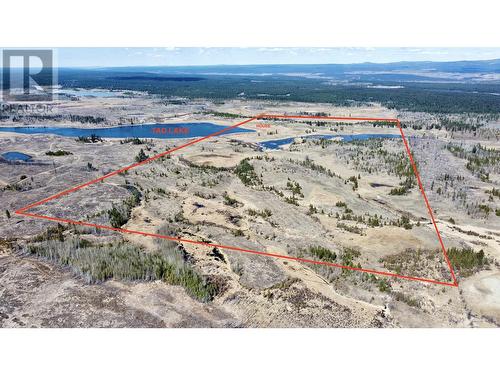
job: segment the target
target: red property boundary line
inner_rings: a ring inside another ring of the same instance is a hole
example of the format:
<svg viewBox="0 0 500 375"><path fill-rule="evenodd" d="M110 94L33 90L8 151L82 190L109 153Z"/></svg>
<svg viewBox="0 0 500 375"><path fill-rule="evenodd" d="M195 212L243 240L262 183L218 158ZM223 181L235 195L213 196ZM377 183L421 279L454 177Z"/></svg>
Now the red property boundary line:
<svg viewBox="0 0 500 375"><path fill-rule="evenodd" d="M135 163L107 174L101 177L63 191L14 211L17 214L33 218L102 229L125 233L154 237L173 241L223 249L228 250L271 257L311 264L321 265L384 276L448 286L457 287L458 283L435 220L434 215L428 200L408 143L399 120L390 118L350 117L318 116L295 116L281 115L261 114L208 135L196 139L164 152L153 156L141 162ZM390 272L347 266L339 264L277 254L231 246L209 243L182 238L172 237L158 234L113 227L105 225L54 217L27 212L28 210L99 182L118 174L145 164L182 149L223 133L258 119L310 119L352 121L388 122L395 123L399 130L422 195L438 238L442 251L450 272L453 282L448 282L425 278L402 275Z"/></svg>

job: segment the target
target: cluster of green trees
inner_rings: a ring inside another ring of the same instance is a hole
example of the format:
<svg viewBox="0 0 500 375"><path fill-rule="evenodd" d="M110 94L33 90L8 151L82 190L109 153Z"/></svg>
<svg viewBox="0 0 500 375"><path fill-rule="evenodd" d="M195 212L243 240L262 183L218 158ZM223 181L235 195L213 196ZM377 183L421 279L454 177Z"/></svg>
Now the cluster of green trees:
<svg viewBox="0 0 500 375"><path fill-rule="evenodd" d="M103 142L102 138L101 137L96 135L97 134L91 134L89 137L85 136L79 136L76 140L77 142L88 143L92 143Z"/></svg>
<svg viewBox="0 0 500 375"><path fill-rule="evenodd" d="M487 259L483 250L476 252L470 248L460 248L452 247L447 250L448 256L452 265L455 269L459 270L461 276L466 277L485 266L489 263Z"/></svg>
<svg viewBox="0 0 500 375"><path fill-rule="evenodd" d="M340 222L338 222L337 225L338 228L343 229L349 232L361 235L363 234L363 230L359 227L355 225L350 225Z"/></svg>
<svg viewBox="0 0 500 375"><path fill-rule="evenodd" d="M483 181L488 181L491 170L498 172L500 169L500 151L492 148L487 148L479 144L473 146L470 150L465 148L460 145L450 143L445 147L455 156L467 160L466 168Z"/></svg>
<svg viewBox="0 0 500 375"><path fill-rule="evenodd" d="M359 186L358 179L358 177L354 176L350 176L347 181L349 181L353 183L353 191L357 190Z"/></svg>
<svg viewBox="0 0 500 375"><path fill-rule="evenodd" d="M310 246L307 250L307 252L319 260L332 263L336 261L337 257L337 254L333 251L321 246Z"/></svg>
<svg viewBox="0 0 500 375"><path fill-rule="evenodd" d="M107 121L105 117L98 116L84 115L78 115L70 114L69 117L70 121L75 122L85 123L94 124L101 124Z"/></svg>
<svg viewBox="0 0 500 375"><path fill-rule="evenodd" d="M105 281L109 279L133 281L146 281L161 280L169 284L183 286L189 295L201 301L210 301L218 292L218 286L200 275L186 262L182 253L177 247L167 245L154 252L146 252L136 246L123 242L104 244L96 244L76 238L64 241L48 240L29 245L28 250L29 254L42 257L60 265L70 267L73 272L82 277L89 283L95 283Z"/></svg>
<svg viewBox="0 0 500 375"><path fill-rule="evenodd" d="M338 254L334 251L322 246L311 246L306 249L300 250L298 254L301 256L308 255L313 257L313 259L331 263L339 263L344 266L348 267L361 268L361 263L355 263L356 259L362 254L359 251L345 246ZM331 267L326 267L318 265L317 266L313 266L318 272L331 280L333 275ZM353 274L351 270L343 268L341 273L345 276Z"/></svg>
<svg viewBox="0 0 500 375"><path fill-rule="evenodd" d="M259 216L265 219L271 216L272 216L272 212L269 209L259 210L248 209L247 212L248 215L253 216Z"/></svg>
<svg viewBox="0 0 500 375"><path fill-rule="evenodd" d="M141 145L147 143L139 138L135 137L136 138L127 138L123 140L120 140L120 144L125 144L130 143L134 145Z"/></svg>
<svg viewBox="0 0 500 375"><path fill-rule="evenodd" d="M309 208L308 214L311 215L318 213L318 211L317 207L315 207L312 203L311 205L310 203ZM324 213L323 209L322 212Z"/></svg>
<svg viewBox="0 0 500 375"><path fill-rule="evenodd" d="M408 192L408 190L406 186L402 186L400 187L392 188L389 193L391 195L406 195Z"/></svg>
<svg viewBox="0 0 500 375"><path fill-rule="evenodd" d="M103 117L90 116L74 115L47 115L37 114L35 115L30 112L24 113L16 112L15 114L9 115L4 115L0 116L0 120L10 120L14 122L34 123L43 121L50 122L61 122L65 121L78 122L88 124L100 124L105 123L107 119Z"/></svg>
<svg viewBox="0 0 500 375"><path fill-rule="evenodd" d="M243 184L248 186L260 184L261 180L256 173L254 168L247 158L241 160L241 161L235 169L234 172L239 178Z"/></svg>
<svg viewBox="0 0 500 375"><path fill-rule="evenodd" d="M344 213L340 214L337 212L335 216L338 220L356 221L354 222L365 224L371 227L382 227L385 225L391 225L401 227L408 230L413 228L413 225L410 221L408 216L404 215L400 218L396 220L383 220L382 216L375 214L372 216L368 214L364 215L358 215L354 214L351 208L345 207ZM362 230L355 226L350 226L340 223L337 226L340 228L356 233L361 234ZM416 226L420 225L418 222Z"/></svg>
<svg viewBox="0 0 500 375"><path fill-rule="evenodd" d="M391 221L391 225L402 227L407 230L409 230L413 228L413 223L412 225L409 218L407 215L403 215L397 220L395 220Z"/></svg>
<svg viewBox="0 0 500 375"><path fill-rule="evenodd" d="M410 274L416 276L423 275L428 271L428 267L425 266L427 261L432 266L437 265L436 258L440 256L440 251L436 249L434 250L426 250L409 248L401 252L385 256L380 259L385 268L398 274Z"/></svg>
<svg viewBox="0 0 500 375"><path fill-rule="evenodd" d="M230 119L242 118L243 116L239 114L230 113L226 112L208 111L206 111L202 113L205 114L207 114L219 117Z"/></svg>
<svg viewBox="0 0 500 375"><path fill-rule="evenodd" d="M290 196L284 197L284 201L287 203L297 206L299 206L299 203L297 197L294 195Z"/></svg>
<svg viewBox="0 0 500 375"><path fill-rule="evenodd" d="M359 251L348 247L344 247L341 252L340 257L341 261L340 264L347 267L358 268L362 268L361 264L359 262L355 263L356 259L362 254ZM348 275L352 275L353 271L349 269L343 267L342 271L342 275L346 276Z"/></svg>
<svg viewBox="0 0 500 375"><path fill-rule="evenodd" d="M132 209L140 204L141 200L141 193L137 189L133 189L131 196L124 200L121 204L113 205L111 209L107 211L107 212L111 226L117 228L121 227L127 223L131 216Z"/></svg>
<svg viewBox="0 0 500 375"><path fill-rule="evenodd" d="M139 163L144 161L148 159L150 157L144 152L145 151L141 148L138 154L135 158L135 161Z"/></svg>
<svg viewBox="0 0 500 375"><path fill-rule="evenodd" d="M72 153L68 151L62 150L59 150L55 151L50 151L46 152L46 155L51 156L63 156L72 155Z"/></svg>
<svg viewBox="0 0 500 375"><path fill-rule="evenodd" d="M229 206L232 207L237 207L241 205L243 205L238 200L229 196L227 192L224 192L223 194L224 204Z"/></svg>
<svg viewBox="0 0 500 375"><path fill-rule="evenodd" d="M407 176L404 181L400 182L400 186L398 187L392 188L389 193L389 195L404 195L408 194L415 184L415 178L413 174L411 176Z"/></svg>
<svg viewBox="0 0 500 375"><path fill-rule="evenodd" d="M384 142L391 142L391 140L371 139L366 140L357 140L347 143L342 142L337 144L344 148L344 152L342 155L347 164L353 163L355 168L366 172L370 174L383 171L396 176L401 180L398 187L393 188L389 194L392 195L404 195L409 193L416 185L416 179L414 170L406 152L405 151L397 152L391 152L385 146ZM353 182L353 190L357 189L359 185L360 174L357 176L352 176L344 183Z"/></svg>
<svg viewBox="0 0 500 375"><path fill-rule="evenodd" d="M299 161L292 159L288 160L292 163L297 164L305 168L324 174L328 175L330 177L334 177L337 175L329 169L326 168L321 165L317 164L311 159L307 156L306 157L304 161Z"/></svg>
<svg viewBox="0 0 500 375"><path fill-rule="evenodd" d="M304 197L304 196L302 192L302 188L298 182L294 181L293 181L288 178L287 183L287 190L289 190L293 193L292 194L293 197L298 196L302 198Z"/></svg>
<svg viewBox="0 0 500 375"><path fill-rule="evenodd" d="M489 193L492 197L496 197L500 198L500 189L492 188L493 189L486 192Z"/></svg>
<svg viewBox="0 0 500 375"><path fill-rule="evenodd" d="M391 153L384 150L378 150L378 152L382 157L383 161L388 167L390 173L394 174L401 179L404 179L400 183L400 187L392 188L389 195L407 195L416 184L416 180L415 173L407 155L404 151L399 153Z"/></svg>
<svg viewBox="0 0 500 375"><path fill-rule="evenodd" d="M345 209L341 216L337 211L335 216L337 219L342 220L354 221L365 224L371 227L380 227L388 223L381 220L383 219L381 215L374 214L373 216L369 214L364 215L355 215L352 209L349 208L346 203L342 201L338 201L334 206ZM343 229L357 233L362 234L361 228L348 226L341 223L337 225L337 226Z"/></svg>
<svg viewBox="0 0 500 375"><path fill-rule="evenodd" d="M38 242L52 240L63 242L65 238L64 233L67 229L67 227L59 223L55 226L52 226L48 227L45 231L33 237L33 242Z"/></svg>

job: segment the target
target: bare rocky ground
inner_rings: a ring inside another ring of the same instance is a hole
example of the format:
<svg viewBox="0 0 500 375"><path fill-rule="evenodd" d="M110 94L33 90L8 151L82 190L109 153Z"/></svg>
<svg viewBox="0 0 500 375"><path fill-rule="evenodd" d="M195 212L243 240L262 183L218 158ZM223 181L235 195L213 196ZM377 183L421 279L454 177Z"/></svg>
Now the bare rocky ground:
<svg viewBox="0 0 500 375"><path fill-rule="evenodd" d="M154 283L125 283L110 281L95 285L89 285L74 276L68 271L52 264L35 258L3 253L0 257L0 279L2 285L0 311L0 326L5 327L161 327L236 327L241 325L241 321L223 308L198 302L187 296L182 288L166 285L160 282Z"/></svg>
<svg viewBox="0 0 500 375"><path fill-rule="evenodd" d="M371 327L401 326L405 327L482 326L499 325L500 305L498 301L499 218L491 214L487 217L468 215L459 202L436 194L429 181L438 181L443 173L465 175L466 179L452 188L474 187L467 199L480 201L486 198L485 191L498 185L498 176L492 175L490 183L481 181L464 168L463 161L450 154L441 139L423 138L421 132L408 130L414 154L446 247L466 247L483 250L490 261L488 266L467 277L459 276L459 288L377 276L373 278L361 273L226 250L221 250L222 259L214 255L212 246L184 243L195 269L204 275L220 277L225 287L211 302L202 303L190 298L181 287L159 282L123 282L111 280L96 284L87 284L67 269L40 259L23 255L20 251L32 237L54 224L13 215L9 220L3 213L6 209L13 213L16 209L131 163L142 147L150 156L186 141L155 140L146 145L121 144L116 139L87 145L73 139L51 136L23 136L1 133L0 150L26 151L35 156L36 163L15 165L2 164L0 170L2 213L0 220L3 251L0 261L2 326L69 326L218 327ZM317 259L308 250L312 245L335 251L337 263L447 281L451 279L425 205L416 185L405 195L390 195L390 190L401 185L402 178L391 172L391 165L369 155L365 145L298 141L280 151L257 151L254 143L272 138L297 137L313 130L319 134L375 133L397 133L396 129L357 125L313 126L303 123L259 121L272 125L264 130L251 123L247 126L259 132L220 137L182 150L167 158L150 163L35 208L31 212L109 225L107 210L129 197L131 185L141 192L142 199L123 228L154 233L165 223L180 231L181 237L199 242L209 242L271 253ZM86 235L104 242L123 238L147 251L154 251L155 242L149 237L89 230ZM294 107L278 103L274 108L263 108L261 103L249 103L236 107L234 102L217 109L251 113L268 111L291 112ZM252 167L251 181L245 184L235 171L245 158ZM401 140L382 141L382 149L395 155L404 152ZM347 114L349 109L310 105L302 110ZM394 115L384 108L359 108L360 115L375 114ZM72 151L70 156L52 157L44 155L48 149ZM405 229L398 220L407 217L411 227ZM95 103L78 103L78 112L83 104L92 107ZM368 224L376 218L383 226ZM440 160L441 168L435 168L433 160Z"/></svg>

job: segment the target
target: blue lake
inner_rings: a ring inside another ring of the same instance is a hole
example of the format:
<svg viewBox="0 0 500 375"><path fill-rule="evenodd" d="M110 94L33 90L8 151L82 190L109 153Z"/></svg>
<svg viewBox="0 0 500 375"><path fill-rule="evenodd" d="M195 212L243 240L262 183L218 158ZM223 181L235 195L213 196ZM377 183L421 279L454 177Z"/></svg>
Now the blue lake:
<svg viewBox="0 0 500 375"><path fill-rule="evenodd" d="M95 135L104 138L181 138L201 137L209 135L228 127L217 124L203 122L201 123L160 124L153 124L129 126L123 126L108 128L86 128L64 127L0 127L0 132L12 132L26 134L50 134L68 137L88 137ZM255 131L241 128L233 128L220 134L223 135L233 133L253 132Z"/></svg>
<svg viewBox="0 0 500 375"><path fill-rule="evenodd" d="M258 144L262 147L269 149L278 149L282 146L292 143L295 139L299 138L306 139L328 139L341 138L343 142L348 142L358 140L366 140L376 138L388 139L395 138L400 138L400 135L392 134L355 134L343 135L339 134L331 135L320 135L308 135L304 136L287 138L274 140L261 142Z"/></svg>
<svg viewBox="0 0 500 375"><path fill-rule="evenodd" d="M14 151L12 152L6 152L1 154L0 156L5 159L9 161L28 161L32 159L32 156L20 152L16 152Z"/></svg>

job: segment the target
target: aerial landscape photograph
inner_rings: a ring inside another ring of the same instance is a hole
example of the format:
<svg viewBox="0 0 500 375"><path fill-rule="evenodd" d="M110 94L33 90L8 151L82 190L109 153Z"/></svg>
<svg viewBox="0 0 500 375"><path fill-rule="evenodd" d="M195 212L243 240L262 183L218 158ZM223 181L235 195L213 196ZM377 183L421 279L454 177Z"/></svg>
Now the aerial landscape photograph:
<svg viewBox="0 0 500 375"><path fill-rule="evenodd" d="M0 328L491 328L500 327L500 48L384 48L255 47L81 48L2 48L0 110Z"/></svg>
<svg viewBox="0 0 500 375"><path fill-rule="evenodd" d="M0 27L0 370L2 374L78 375L115 374L292 375L350 373L423 375L440 374L464 375L497 373L500 332L500 37L498 30L500 3L486 0L472 2L376 0L284 2L265 0L102 1L90 0L80 3L29 0L3 3Z"/></svg>

